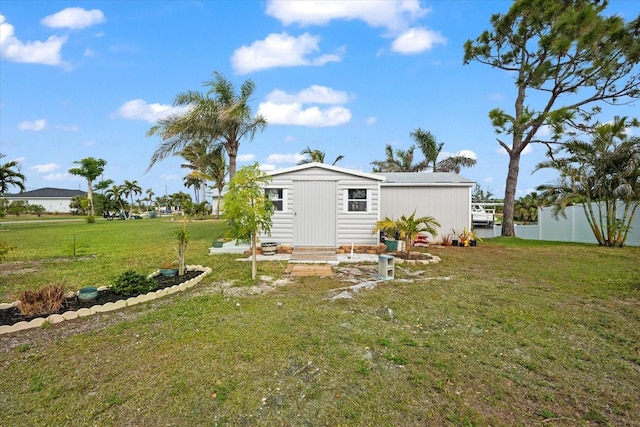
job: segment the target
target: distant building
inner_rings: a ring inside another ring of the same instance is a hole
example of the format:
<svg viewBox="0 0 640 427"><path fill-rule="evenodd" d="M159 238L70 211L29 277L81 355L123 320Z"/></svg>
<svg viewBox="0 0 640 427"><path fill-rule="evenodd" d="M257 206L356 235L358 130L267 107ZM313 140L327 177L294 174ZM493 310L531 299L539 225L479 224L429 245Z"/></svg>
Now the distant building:
<svg viewBox="0 0 640 427"><path fill-rule="evenodd" d="M16 194L7 194L4 196L10 203L13 201L23 201L30 205L39 205L43 206L46 212L53 213L71 213L70 203L73 197L86 197L87 193L80 190L72 190L46 187L44 188L28 191Z"/></svg>

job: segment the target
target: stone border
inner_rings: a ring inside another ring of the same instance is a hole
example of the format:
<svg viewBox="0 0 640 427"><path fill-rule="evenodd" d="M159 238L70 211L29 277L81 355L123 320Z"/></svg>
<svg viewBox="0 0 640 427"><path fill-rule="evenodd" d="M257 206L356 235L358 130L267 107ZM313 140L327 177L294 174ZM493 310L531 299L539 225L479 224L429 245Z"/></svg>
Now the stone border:
<svg viewBox="0 0 640 427"><path fill-rule="evenodd" d="M10 325L4 325L0 326L0 335L8 333L16 332L41 326L46 323L53 324L88 316L103 312L107 312L135 305L188 289L194 286L213 271L211 267L195 266L187 266L187 271L203 271L200 275L183 283L135 297L106 303L103 305L96 305L89 308L82 308L76 311L68 311L61 314L52 314L45 318L41 317L33 319L29 321L23 321ZM0 309L8 309L16 306L20 301L10 303L0 303ZM98 288L98 292L109 287L103 286ZM152 277L160 273L157 271L147 277ZM77 295L77 292L72 292L71 296Z"/></svg>

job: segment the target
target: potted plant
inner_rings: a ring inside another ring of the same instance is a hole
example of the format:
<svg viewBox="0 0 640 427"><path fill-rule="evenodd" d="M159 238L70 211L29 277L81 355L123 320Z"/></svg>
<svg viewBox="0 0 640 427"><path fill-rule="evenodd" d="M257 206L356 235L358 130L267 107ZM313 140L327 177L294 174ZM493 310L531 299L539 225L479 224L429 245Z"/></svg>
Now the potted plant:
<svg viewBox="0 0 640 427"><path fill-rule="evenodd" d="M468 247L470 238L469 231L464 227L462 232L458 235L459 245L459 246L464 247Z"/></svg>
<svg viewBox="0 0 640 427"><path fill-rule="evenodd" d="M469 231L469 245L473 247L477 246L477 241L482 241L482 239L478 236L473 233L473 231Z"/></svg>
<svg viewBox="0 0 640 427"><path fill-rule="evenodd" d="M277 249L277 243L273 242L262 242L261 245L262 254L270 256L275 254Z"/></svg>
<svg viewBox="0 0 640 427"><path fill-rule="evenodd" d="M449 232L449 234L443 234L441 238L441 245L444 246L451 246L452 244L452 236Z"/></svg>
<svg viewBox="0 0 640 427"><path fill-rule="evenodd" d="M417 218L415 216L416 210L409 216L402 215L399 219L394 220L387 217L377 222L372 232L372 234L382 231L390 235L395 235L399 232L399 238L405 241L405 254L406 259L410 259L411 249L411 242L414 241L419 233L428 233L436 237L437 233L436 226L440 226L440 223L434 218L430 216L426 216Z"/></svg>
<svg viewBox="0 0 640 427"><path fill-rule="evenodd" d="M459 244L458 236L459 234L456 230L452 228L450 235L451 235L451 245L454 246L458 246Z"/></svg>
<svg viewBox="0 0 640 427"><path fill-rule="evenodd" d="M170 261L166 260L168 261L164 261L160 264L160 268L159 271L161 275L166 276L174 276L179 273L178 272L178 262L176 261Z"/></svg>

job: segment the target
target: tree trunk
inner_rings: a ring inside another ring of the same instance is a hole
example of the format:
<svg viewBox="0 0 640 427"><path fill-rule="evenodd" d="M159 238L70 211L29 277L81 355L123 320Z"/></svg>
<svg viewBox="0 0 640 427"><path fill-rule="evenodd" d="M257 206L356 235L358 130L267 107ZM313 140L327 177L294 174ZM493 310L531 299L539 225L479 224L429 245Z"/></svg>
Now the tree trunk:
<svg viewBox="0 0 640 427"><path fill-rule="evenodd" d="M216 208L215 219L219 219L220 217L220 213L221 199L219 195L216 204Z"/></svg>
<svg viewBox="0 0 640 427"><path fill-rule="evenodd" d="M252 235L252 279L255 279L257 275L257 233L254 232Z"/></svg>
<svg viewBox="0 0 640 427"><path fill-rule="evenodd" d="M229 152L228 150L229 162L229 181L233 178L236 172L236 162L237 152Z"/></svg>
<svg viewBox="0 0 640 427"><path fill-rule="evenodd" d="M89 203L89 214L90 216L94 216L95 214L93 202L93 201L92 180L88 180L88 191L87 196Z"/></svg>
<svg viewBox="0 0 640 427"><path fill-rule="evenodd" d="M206 214L209 214L208 210L206 208L206 193L207 185L205 180L202 185L202 202L204 203L205 209Z"/></svg>
<svg viewBox="0 0 640 427"><path fill-rule="evenodd" d="M502 228L501 235L504 236L515 237L514 218L515 196L519 171L519 167L520 153L512 150L509 154L510 158L508 171L505 188L504 209L502 223Z"/></svg>

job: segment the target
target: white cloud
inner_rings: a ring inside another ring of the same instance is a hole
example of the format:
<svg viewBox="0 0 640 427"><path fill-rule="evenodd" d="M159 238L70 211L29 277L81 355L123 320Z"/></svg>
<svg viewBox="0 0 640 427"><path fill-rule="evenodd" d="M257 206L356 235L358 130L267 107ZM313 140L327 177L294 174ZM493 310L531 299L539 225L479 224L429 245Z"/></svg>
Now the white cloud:
<svg viewBox="0 0 640 427"><path fill-rule="evenodd" d="M385 28L393 32L402 31L408 27L410 23L427 14L431 10L422 8L418 0L381 1L377 0L343 1L284 1L270 0L267 6L266 14L279 20L285 25L298 24L302 26L311 25L325 25L333 20L360 20L375 28Z"/></svg>
<svg viewBox="0 0 640 427"><path fill-rule="evenodd" d="M434 44L445 44L447 39L438 32L436 32L423 28L413 28L408 30L395 39L392 44L392 50L395 52L405 54L416 54L432 48Z"/></svg>
<svg viewBox="0 0 640 427"><path fill-rule="evenodd" d="M43 180L48 181L57 181L74 180L78 181L83 180L85 179L79 176L73 175L72 175L68 173L57 173L53 174L49 174L42 177Z"/></svg>
<svg viewBox="0 0 640 427"><path fill-rule="evenodd" d="M255 155L253 154L245 154L241 155L238 155L236 158L237 162L251 162L255 161Z"/></svg>
<svg viewBox="0 0 640 427"><path fill-rule="evenodd" d="M63 28L80 29L104 22L105 22L105 18L103 12L98 9L87 10L77 7L70 7L61 11L43 18L41 22L44 25L53 28Z"/></svg>
<svg viewBox="0 0 640 427"><path fill-rule="evenodd" d="M285 124L318 127L335 126L349 122L351 118L351 113L349 109L335 104L346 103L350 97L346 92L334 90L325 86L313 85L294 94L289 94L280 90L274 90L266 96L267 101L259 104L258 113L263 115L269 124ZM332 106L323 109L313 105L304 108L304 104L328 104Z"/></svg>
<svg viewBox="0 0 640 427"><path fill-rule="evenodd" d="M259 165L259 169L264 172L268 172L271 171L276 170L276 166L271 164L266 164L264 163Z"/></svg>
<svg viewBox="0 0 640 427"><path fill-rule="evenodd" d="M287 103L299 103L303 104L307 103L324 104L343 104L349 101L349 96L347 92L334 90L328 87L317 85L313 85L308 88L302 90L294 94L289 94L281 90L274 90L267 95L267 100L278 104Z"/></svg>
<svg viewBox="0 0 640 427"><path fill-rule="evenodd" d="M505 98L504 94L493 92L495 93L491 93L487 96L489 101L503 101Z"/></svg>
<svg viewBox="0 0 640 427"><path fill-rule="evenodd" d="M6 21L5 17L0 14L0 57L12 62L23 63L32 63L48 65L66 65L61 59L61 49L67 39L66 37L51 36L45 42L39 41L23 42L14 35L14 27Z"/></svg>
<svg viewBox="0 0 640 427"><path fill-rule="evenodd" d="M295 137L291 135L287 135L284 139L284 141L288 143L296 141L296 139Z"/></svg>
<svg viewBox="0 0 640 427"><path fill-rule="evenodd" d="M259 104L258 113L264 116L269 124L280 124L297 125L319 127L335 126L349 122L351 118L351 113L349 109L341 106L335 106L322 109L315 106L307 108L303 108L301 104L297 103L289 104L277 104L269 101Z"/></svg>
<svg viewBox="0 0 640 427"><path fill-rule="evenodd" d="M18 124L18 129L20 130L37 131L41 131L45 129L46 127L46 120L44 119L38 119L40 120L30 121L23 121Z"/></svg>
<svg viewBox="0 0 640 427"><path fill-rule="evenodd" d="M494 181L494 177L485 177L483 180L483 182L488 183L493 183Z"/></svg>
<svg viewBox="0 0 640 427"><path fill-rule="evenodd" d="M298 153L291 154L272 154L267 157L267 162L275 164L282 164L282 163L286 164L297 163L305 158L305 156Z"/></svg>
<svg viewBox="0 0 640 427"><path fill-rule="evenodd" d="M174 107L170 105L156 103L148 104L144 99L135 99L126 102L115 111L115 116L129 120L144 120L150 123L155 123L160 119L162 119L174 114L178 115L182 114L186 111L186 107Z"/></svg>
<svg viewBox="0 0 640 427"><path fill-rule="evenodd" d="M256 41L249 46L242 46L233 53L231 60L232 66L237 74L246 74L254 71L278 67L307 66L320 66L330 62L339 62L341 58L340 52L335 54L328 54L310 57L319 51L318 43L319 37L305 33L296 38L285 33L280 34L270 34L263 40Z"/></svg>
<svg viewBox="0 0 640 427"><path fill-rule="evenodd" d="M46 173L54 171L60 169L59 165L55 163L47 163L49 164L37 165L36 165L30 168L32 170L38 173Z"/></svg>
<svg viewBox="0 0 640 427"><path fill-rule="evenodd" d="M54 127L58 130L68 132L77 132L80 130L79 126L73 125L57 125Z"/></svg>
<svg viewBox="0 0 640 427"><path fill-rule="evenodd" d="M476 153L470 150L468 150L464 149L466 150L461 150L456 153L455 156L462 156L475 160L477 160L477 156Z"/></svg>
<svg viewBox="0 0 640 427"><path fill-rule="evenodd" d="M372 116L373 117L369 117L365 120L365 124L368 125L373 125L377 123L377 118Z"/></svg>

